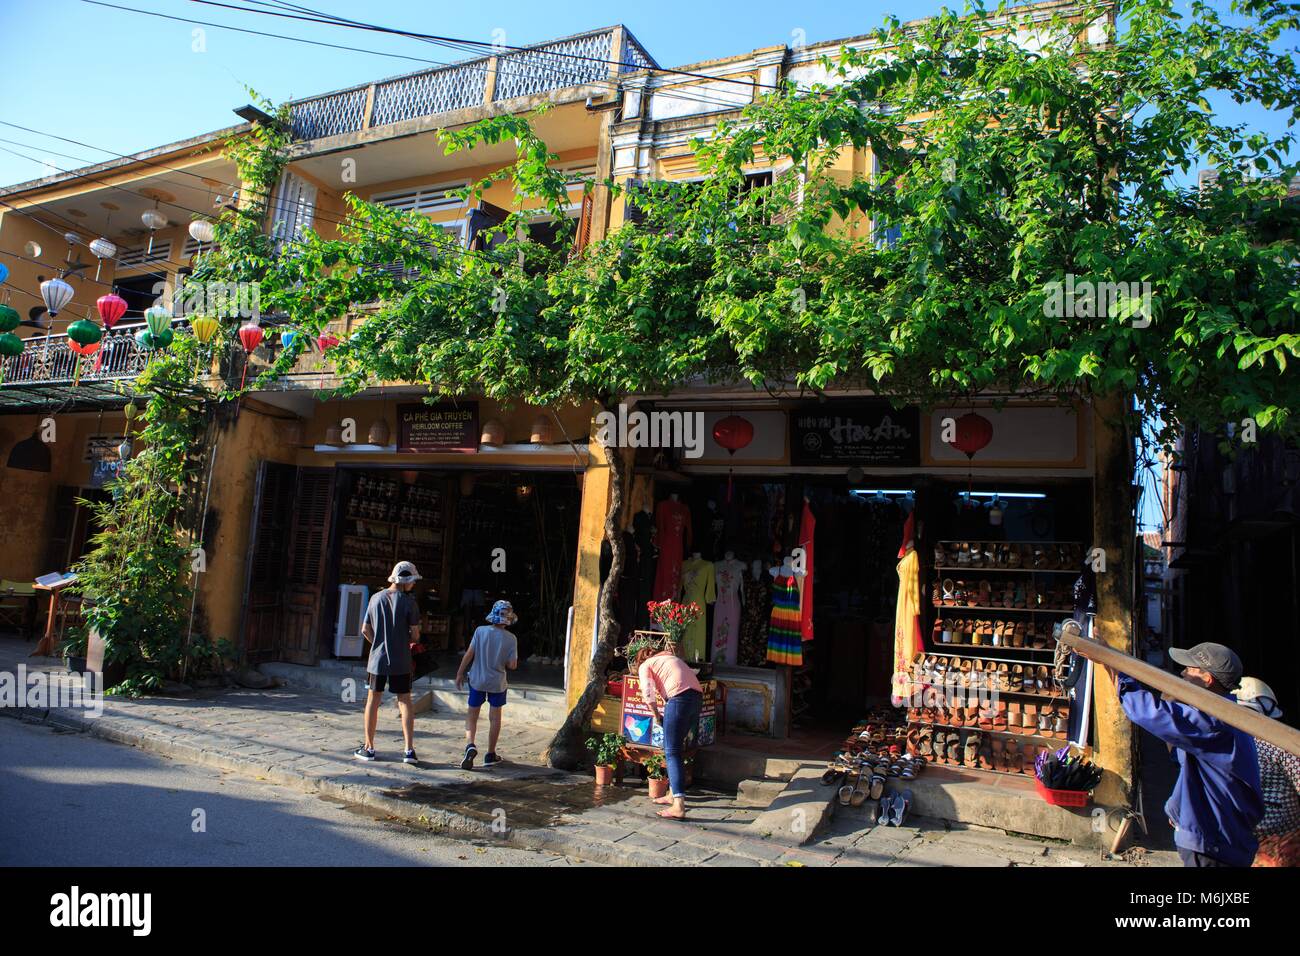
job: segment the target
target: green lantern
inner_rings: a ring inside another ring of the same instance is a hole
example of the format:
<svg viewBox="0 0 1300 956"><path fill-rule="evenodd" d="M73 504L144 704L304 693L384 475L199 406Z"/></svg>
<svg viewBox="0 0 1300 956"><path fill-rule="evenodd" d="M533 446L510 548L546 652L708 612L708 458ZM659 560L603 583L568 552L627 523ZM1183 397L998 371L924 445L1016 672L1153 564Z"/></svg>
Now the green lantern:
<svg viewBox="0 0 1300 956"><path fill-rule="evenodd" d="M20 323L20 317L17 311L7 304L4 304L0 306L0 333L11 333Z"/></svg>
<svg viewBox="0 0 1300 956"><path fill-rule="evenodd" d="M168 309L158 306L154 306L145 310L144 316L148 331L155 336L159 336L165 331L170 331L173 317Z"/></svg>
<svg viewBox="0 0 1300 956"><path fill-rule="evenodd" d="M102 328L86 319L80 319L71 323L66 330L69 339L81 346L88 346L100 341L102 337Z"/></svg>
<svg viewBox="0 0 1300 956"><path fill-rule="evenodd" d="M170 328L165 328L159 333L155 333L148 330L142 330L136 333L135 340L140 347L146 350L165 349L171 345L174 339L174 334Z"/></svg>
<svg viewBox="0 0 1300 956"><path fill-rule="evenodd" d="M7 357L13 357L21 354L24 348L24 343L22 339L8 331L0 334L0 356Z"/></svg>

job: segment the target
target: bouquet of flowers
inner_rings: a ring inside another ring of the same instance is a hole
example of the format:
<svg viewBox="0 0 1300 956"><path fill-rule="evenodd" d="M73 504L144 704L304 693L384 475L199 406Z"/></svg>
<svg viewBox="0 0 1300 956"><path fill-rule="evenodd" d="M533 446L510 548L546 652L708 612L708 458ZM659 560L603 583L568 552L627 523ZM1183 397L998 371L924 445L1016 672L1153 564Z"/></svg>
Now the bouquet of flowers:
<svg viewBox="0 0 1300 956"><path fill-rule="evenodd" d="M670 600L647 602L650 620L668 635L668 644L681 644L685 629L701 616L701 609L695 602L683 603Z"/></svg>

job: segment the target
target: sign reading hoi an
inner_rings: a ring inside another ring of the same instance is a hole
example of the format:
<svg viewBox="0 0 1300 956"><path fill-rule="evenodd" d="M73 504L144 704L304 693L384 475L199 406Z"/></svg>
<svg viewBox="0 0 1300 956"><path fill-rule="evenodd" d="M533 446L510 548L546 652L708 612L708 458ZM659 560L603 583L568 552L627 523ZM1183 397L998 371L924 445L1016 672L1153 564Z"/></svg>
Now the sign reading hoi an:
<svg viewBox="0 0 1300 956"><path fill-rule="evenodd" d="M477 402L444 403L433 404L401 404L397 406L398 453L473 453L478 451L480 435Z"/></svg>
<svg viewBox="0 0 1300 956"><path fill-rule="evenodd" d="M790 450L792 465L846 465L915 467L920 463L920 431L919 410L914 407L896 408L884 401L856 400L843 402L834 401L791 411L789 416L791 437Z"/></svg>

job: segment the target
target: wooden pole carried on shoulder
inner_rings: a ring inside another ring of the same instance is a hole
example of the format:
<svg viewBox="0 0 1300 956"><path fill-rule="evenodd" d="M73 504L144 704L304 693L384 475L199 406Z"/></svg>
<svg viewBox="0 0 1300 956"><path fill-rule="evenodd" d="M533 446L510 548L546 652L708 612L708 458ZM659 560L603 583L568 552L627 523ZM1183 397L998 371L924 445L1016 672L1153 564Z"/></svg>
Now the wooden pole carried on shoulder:
<svg viewBox="0 0 1300 956"><path fill-rule="evenodd" d="M1267 717L1248 707L1244 706L1116 649L1083 636L1077 624L1071 621L1063 627L1060 643L1090 660L1130 676L1169 697L1196 708L1256 738L1267 741L1294 755L1300 756L1300 731L1277 720Z"/></svg>

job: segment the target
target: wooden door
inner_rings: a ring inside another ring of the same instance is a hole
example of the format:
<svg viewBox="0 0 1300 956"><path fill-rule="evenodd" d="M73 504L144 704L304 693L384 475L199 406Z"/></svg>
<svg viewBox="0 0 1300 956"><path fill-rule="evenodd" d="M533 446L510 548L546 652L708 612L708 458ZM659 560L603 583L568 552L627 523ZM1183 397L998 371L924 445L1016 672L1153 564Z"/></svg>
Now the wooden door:
<svg viewBox="0 0 1300 956"><path fill-rule="evenodd" d="M281 659L294 663L313 665L317 662L324 633L323 594L335 479L334 468L297 468L293 524L289 538L287 583L284 592L282 629L283 637Z"/></svg>
<svg viewBox="0 0 1300 956"><path fill-rule="evenodd" d="M289 535L292 519L297 470L295 466L262 460L259 464L254 492L249 545L245 566L245 581L241 633L246 660L250 663L279 659L281 648L283 595Z"/></svg>

